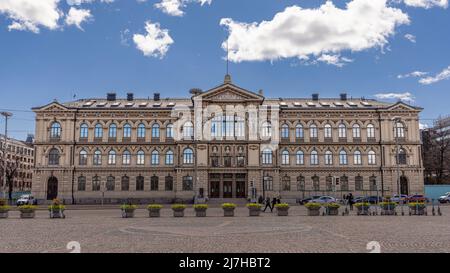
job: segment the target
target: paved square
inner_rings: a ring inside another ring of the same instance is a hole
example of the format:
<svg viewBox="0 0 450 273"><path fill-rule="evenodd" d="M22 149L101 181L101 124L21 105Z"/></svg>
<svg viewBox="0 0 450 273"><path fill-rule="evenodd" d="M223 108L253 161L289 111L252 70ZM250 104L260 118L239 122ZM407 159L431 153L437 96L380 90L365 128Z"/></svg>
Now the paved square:
<svg viewBox="0 0 450 273"><path fill-rule="evenodd" d="M37 211L36 219L19 219L19 211L11 211L9 219L0 219L0 252L68 252L65 245L72 240L81 243L81 252L369 252L366 248L368 242L375 241L380 243L382 252L450 252L450 206L442 207L443 216L431 216L431 208L428 216L324 216L314 217L306 216L306 208L295 206L290 209L289 217L279 217L274 213L261 213L261 217L248 217L248 211L246 207L237 208L235 217L222 217L222 208L208 208L208 218L195 218L193 208L186 209L186 218L173 218L171 209L165 207L161 212L161 218L148 218L148 212L143 209L137 209L135 218L123 219L119 209L89 210L66 210L67 219L48 219L47 211Z"/></svg>

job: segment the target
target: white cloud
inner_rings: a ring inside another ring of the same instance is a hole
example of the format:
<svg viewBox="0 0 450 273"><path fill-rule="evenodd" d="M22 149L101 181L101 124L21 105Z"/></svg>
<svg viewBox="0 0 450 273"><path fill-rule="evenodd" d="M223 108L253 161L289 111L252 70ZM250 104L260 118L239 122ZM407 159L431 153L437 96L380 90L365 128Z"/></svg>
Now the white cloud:
<svg viewBox="0 0 450 273"><path fill-rule="evenodd" d="M155 7L159 9L163 12L172 16L183 16L184 14L183 10L181 9L185 8L188 3L190 3L194 2L199 3L203 6L205 4L211 4L212 0L161 0L161 2L155 4ZM142 0L137 0L140 2L145 2Z"/></svg>
<svg viewBox="0 0 450 273"><path fill-rule="evenodd" d="M67 4L70 5L79 5L87 3L91 3L97 0L66 0ZM105 3L111 3L115 1L116 0L100 0L100 2Z"/></svg>
<svg viewBox="0 0 450 273"><path fill-rule="evenodd" d="M425 85L429 85L446 79L450 78L450 66L448 66L448 67L441 71L441 72L434 76L425 77L420 79L419 82L420 83Z"/></svg>
<svg viewBox="0 0 450 273"><path fill-rule="evenodd" d="M397 78L400 79L412 77L422 77L430 73L427 72L417 71L412 72L407 74L398 75Z"/></svg>
<svg viewBox="0 0 450 273"><path fill-rule="evenodd" d="M53 30L58 28L58 20L62 17L62 13L58 8L59 0L0 0L0 14L5 14L13 21L8 27L9 30L27 30L38 34L41 26Z"/></svg>
<svg viewBox="0 0 450 273"><path fill-rule="evenodd" d="M408 92L404 92L406 93L380 93L375 95L376 98L379 99L392 99L401 100L407 102L414 102L415 97L410 93Z"/></svg>
<svg viewBox="0 0 450 273"><path fill-rule="evenodd" d="M427 124L419 122L419 129L422 130L429 128L429 126Z"/></svg>
<svg viewBox="0 0 450 273"><path fill-rule="evenodd" d="M435 7L447 8L448 6L448 0L404 0L404 3L409 6L416 7L424 8L427 9Z"/></svg>
<svg viewBox="0 0 450 273"><path fill-rule="evenodd" d="M416 36L415 36L411 34L405 34L404 37L408 40L413 43L416 43Z"/></svg>
<svg viewBox="0 0 450 273"><path fill-rule="evenodd" d="M137 48L142 51L145 56L147 56L163 58L167 52L171 44L174 42L170 36L168 29L161 29L159 23L152 23L147 20L145 28L147 33L145 35L139 34L133 34L133 40Z"/></svg>
<svg viewBox="0 0 450 273"><path fill-rule="evenodd" d="M304 9L298 6L287 7L284 11L277 13L271 21L263 21L259 23L247 23L237 22L229 18L223 18L219 24L227 27L230 33L229 37L230 59L235 62L273 60L296 57L303 59L308 56L335 55L343 51L360 51L376 47L382 47L388 43L388 37L393 35L397 26L410 23L408 16L399 9L387 6L387 0L351 0L344 9L338 8L330 1L315 9ZM221 48L226 49L226 41Z"/></svg>
<svg viewBox="0 0 450 273"><path fill-rule="evenodd" d="M317 58L317 61L323 62L328 64L338 66L336 67L341 67L345 65L347 63L352 62L354 61L345 57L341 57L340 55L324 54L321 55L321 56Z"/></svg>
<svg viewBox="0 0 450 273"><path fill-rule="evenodd" d="M80 29L83 30L81 26L82 23L91 19L92 19L92 16L90 10L84 9L79 9L72 7L71 7L66 17L65 21L67 25L74 25Z"/></svg>

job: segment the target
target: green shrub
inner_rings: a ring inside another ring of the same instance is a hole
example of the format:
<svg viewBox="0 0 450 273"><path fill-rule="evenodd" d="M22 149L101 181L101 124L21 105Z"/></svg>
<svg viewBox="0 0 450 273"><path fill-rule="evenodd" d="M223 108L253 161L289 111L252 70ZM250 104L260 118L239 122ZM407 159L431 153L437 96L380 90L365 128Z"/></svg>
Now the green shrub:
<svg viewBox="0 0 450 273"><path fill-rule="evenodd" d="M262 206L261 204L255 203L248 203L246 206L249 208L259 208L259 210Z"/></svg>
<svg viewBox="0 0 450 273"><path fill-rule="evenodd" d="M123 210L133 210L137 209L137 206L135 205L128 204L124 204L119 207Z"/></svg>
<svg viewBox="0 0 450 273"><path fill-rule="evenodd" d="M59 211L59 210L64 211L66 207L64 205L58 204L53 204L49 206L48 207L49 212L50 210Z"/></svg>
<svg viewBox="0 0 450 273"><path fill-rule="evenodd" d="M184 210L186 207L186 205L182 204L174 204L170 207L174 210Z"/></svg>
<svg viewBox="0 0 450 273"><path fill-rule="evenodd" d="M421 202L412 202L407 205L411 208L417 208L421 209L426 207L425 203Z"/></svg>
<svg viewBox="0 0 450 273"><path fill-rule="evenodd" d="M232 209L236 208L236 204L232 203L223 203L222 206L223 209Z"/></svg>
<svg viewBox="0 0 450 273"><path fill-rule="evenodd" d="M33 205L21 205L23 206L19 206L19 210L22 211L35 211L37 208L37 206Z"/></svg>
<svg viewBox="0 0 450 273"><path fill-rule="evenodd" d="M163 208L163 206L158 204L149 204L147 207L148 210L158 210Z"/></svg>
<svg viewBox="0 0 450 273"><path fill-rule="evenodd" d="M194 209L205 210L209 207L208 206L207 204L197 204L193 205L193 207Z"/></svg>
<svg viewBox="0 0 450 273"><path fill-rule="evenodd" d="M397 205L397 203L395 202L387 201L383 201L385 202L381 202L380 201L379 206L384 208L386 207L390 207L388 208L394 209Z"/></svg>
<svg viewBox="0 0 450 273"><path fill-rule="evenodd" d="M311 202L309 202L305 204L305 207L309 209L321 209L319 208L323 206L319 203Z"/></svg>
<svg viewBox="0 0 450 273"><path fill-rule="evenodd" d="M289 208L289 204L285 203L281 203L279 204L275 204L275 206L278 210L278 208L282 209L286 209Z"/></svg>
<svg viewBox="0 0 450 273"><path fill-rule="evenodd" d="M0 208L0 212L8 212L9 211L11 207L7 205L1 205Z"/></svg>
<svg viewBox="0 0 450 273"><path fill-rule="evenodd" d="M370 203L366 202L357 202L359 203L355 203L354 206L357 207L370 207Z"/></svg>
<svg viewBox="0 0 450 273"><path fill-rule="evenodd" d="M333 202L329 203L325 203L324 206L324 207L333 208L339 208L340 206L340 204Z"/></svg>

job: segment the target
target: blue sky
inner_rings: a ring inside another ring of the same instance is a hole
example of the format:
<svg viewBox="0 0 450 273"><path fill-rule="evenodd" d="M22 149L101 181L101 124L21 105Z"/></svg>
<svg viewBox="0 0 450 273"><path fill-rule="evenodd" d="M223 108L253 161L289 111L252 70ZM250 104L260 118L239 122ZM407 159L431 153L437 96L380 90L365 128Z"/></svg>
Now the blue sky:
<svg viewBox="0 0 450 273"><path fill-rule="evenodd" d="M197 87L206 90L222 83L225 72L225 52L222 43L230 36L230 72L235 84L254 91L262 89L267 97L309 97L313 92L325 97L336 97L343 91L354 97L380 98L396 101L399 96L411 104L423 107L421 123L429 123L438 116L448 114L450 63L450 15L447 0L335 0L325 6L325 1L309 0L106 0L0 0L0 109L12 109L14 114L10 127L12 136L23 139L34 130L34 115L29 108L46 104L53 100L70 101L75 93L77 98L102 97L111 90L123 97L128 92L134 92L136 97L147 97L158 91L165 97L186 97L190 88ZM3 134L4 123L1 119L0 129Z"/></svg>

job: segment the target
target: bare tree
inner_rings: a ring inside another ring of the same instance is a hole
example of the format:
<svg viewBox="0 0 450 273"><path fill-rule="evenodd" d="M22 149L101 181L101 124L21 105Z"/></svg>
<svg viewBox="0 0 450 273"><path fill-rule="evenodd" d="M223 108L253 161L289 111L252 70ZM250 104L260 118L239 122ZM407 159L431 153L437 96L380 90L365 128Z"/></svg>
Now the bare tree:
<svg viewBox="0 0 450 273"><path fill-rule="evenodd" d="M423 137L423 155L425 171L425 175L428 181L440 184L447 182L450 168L450 118L443 118L439 117L435 122L433 127L424 132Z"/></svg>
<svg viewBox="0 0 450 273"><path fill-rule="evenodd" d="M20 167L20 163L19 158L17 158L13 161L8 161L7 159L6 174L6 185L8 188L8 198L11 202L12 198L12 194L14 186L14 180L18 175ZM3 180L4 170L4 158L0 158L0 173Z"/></svg>

